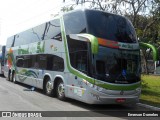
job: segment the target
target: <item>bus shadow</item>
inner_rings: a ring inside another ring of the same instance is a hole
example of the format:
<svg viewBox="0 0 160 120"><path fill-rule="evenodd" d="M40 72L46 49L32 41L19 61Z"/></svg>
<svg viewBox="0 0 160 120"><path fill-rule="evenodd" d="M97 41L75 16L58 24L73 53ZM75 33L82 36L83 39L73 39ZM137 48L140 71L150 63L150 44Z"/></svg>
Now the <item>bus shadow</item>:
<svg viewBox="0 0 160 120"><path fill-rule="evenodd" d="M0 77L4 78L6 77L2 74L0 74Z"/></svg>
<svg viewBox="0 0 160 120"><path fill-rule="evenodd" d="M25 83L16 82L16 84L21 86L24 87L23 91L35 91L39 93L43 94L43 90L36 88L30 85L24 84Z"/></svg>

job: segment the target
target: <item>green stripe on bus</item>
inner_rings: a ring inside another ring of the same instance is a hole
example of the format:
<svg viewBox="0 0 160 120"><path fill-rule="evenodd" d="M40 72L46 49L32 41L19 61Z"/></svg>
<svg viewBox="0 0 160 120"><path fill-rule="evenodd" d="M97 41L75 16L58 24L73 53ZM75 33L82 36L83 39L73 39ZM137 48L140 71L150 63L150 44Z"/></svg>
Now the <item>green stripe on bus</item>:
<svg viewBox="0 0 160 120"><path fill-rule="evenodd" d="M139 81L138 83L131 85L131 84L126 86L122 85L123 86L115 85L111 85L104 83L106 84L95 84L98 86L106 89L113 90L133 90L139 87L141 87L141 83Z"/></svg>

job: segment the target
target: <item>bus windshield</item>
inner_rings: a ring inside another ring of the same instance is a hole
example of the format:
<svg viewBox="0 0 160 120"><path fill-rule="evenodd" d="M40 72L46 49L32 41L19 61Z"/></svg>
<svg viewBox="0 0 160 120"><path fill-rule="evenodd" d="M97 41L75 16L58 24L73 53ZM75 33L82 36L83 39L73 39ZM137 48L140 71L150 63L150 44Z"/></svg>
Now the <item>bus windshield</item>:
<svg viewBox="0 0 160 120"><path fill-rule="evenodd" d="M108 48L100 46L98 54L94 56L95 67L96 69L95 78L104 81L114 83L132 83L136 82L140 80L140 65L139 50L137 50L133 51L116 49Z"/></svg>
<svg viewBox="0 0 160 120"><path fill-rule="evenodd" d="M86 16L88 29L88 33L100 38L102 38L114 41L129 43L136 43L136 36L134 28L130 22L124 17L117 15L100 11L86 10Z"/></svg>

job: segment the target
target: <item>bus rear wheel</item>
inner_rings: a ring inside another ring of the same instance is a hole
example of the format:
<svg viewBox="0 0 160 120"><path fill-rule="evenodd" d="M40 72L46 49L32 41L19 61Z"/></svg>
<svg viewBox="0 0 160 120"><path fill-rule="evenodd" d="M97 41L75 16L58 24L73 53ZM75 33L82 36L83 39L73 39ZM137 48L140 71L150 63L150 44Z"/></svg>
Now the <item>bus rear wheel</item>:
<svg viewBox="0 0 160 120"><path fill-rule="evenodd" d="M62 80L59 80L57 84L56 89L57 98L64 101L66 99L65 95L65 91L64 84Z"/></svg>

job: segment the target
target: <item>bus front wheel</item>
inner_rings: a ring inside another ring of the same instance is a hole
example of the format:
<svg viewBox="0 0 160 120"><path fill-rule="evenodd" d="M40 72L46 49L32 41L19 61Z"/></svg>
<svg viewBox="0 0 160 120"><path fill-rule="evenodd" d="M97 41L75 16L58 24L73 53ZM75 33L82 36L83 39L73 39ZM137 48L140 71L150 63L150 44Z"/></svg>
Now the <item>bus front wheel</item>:
<svg viewBox="0 0 160 120"><path fill-rule="evenodd" d="M65 96L65 91L64 84L62 80L59 80L57 84L56 89L57 98L61 100L65 100L66 99Z"/></svg>
<svg viewBox="0 0 160 120"><path fill-rule="evenodd" d="M45 86L45 94L49 96L53 96L53 91L52 82L49 77L46 81Z"/></svg>

